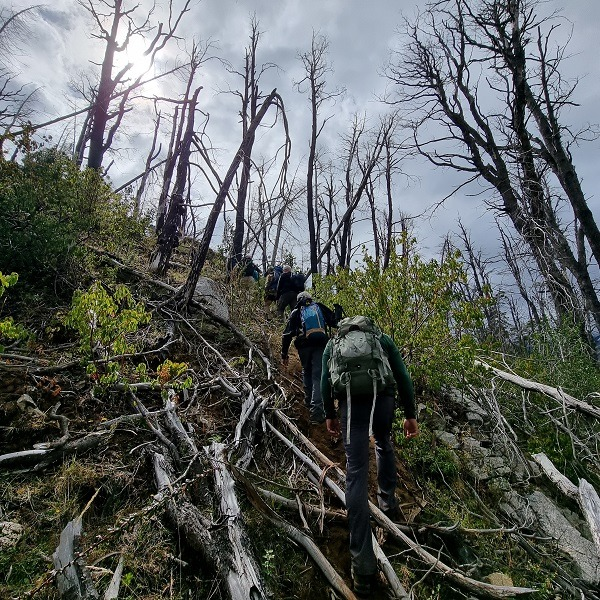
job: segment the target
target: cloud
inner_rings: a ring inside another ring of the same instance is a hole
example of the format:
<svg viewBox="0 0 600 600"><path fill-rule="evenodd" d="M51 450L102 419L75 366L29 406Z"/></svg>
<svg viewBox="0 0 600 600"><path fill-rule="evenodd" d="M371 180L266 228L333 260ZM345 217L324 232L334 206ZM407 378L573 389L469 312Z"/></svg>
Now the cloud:
<svg viewBox="0 0 600 600"><path fill-rule="evenodd" d="M346 96L323 106L322 116L332 117L325 127L321 139L323 150L339 155L340 135L348 131L353 114L367 112L375 123L377 114L387 109L376 100L387 84L378 74L389 57L390 48L398 43L397 27L401 24L400 6L408 16L425 6L426 0L405 1L323 0L203 0L195 3L182 22L182 40L168 52L167 62L181 55L193 39L214 43L209 55L228 61L236 70L241 70L248 40L250 17L255 14L262 32L258 54L259 63L276 63L279 68L264 72L260 86L265 94L276 86L285 103L293 142L292 170L299 168L300 180L308 147L310 116L307 96L298 92L293 83L304 76L298 54L309 49L313 31L324 33L329 41L329 60L333 68L327 83L330 89L346 87ZM90 19L77 3L70 0L57 0L40 9L40 19L34 23L30 43L23 61L20 82L42 87L40 107L46 116L64 114L85 103L68 88L68 82L82 70L98 70L91 62L101 60L103 47L92 35ZM581 106L565 110L565 117L576 129L598 120L597 108L600 104L600 63L597 56L597 37L600 20L600 2L589 0L565 3L552 0L539 6L541 11L557 7L574 26L570 49L574 57L565 62L565 75L582 78L574 96ZM226 71L218 60L209 60L202 66L198 82L204 87L200 95L200 108L211 115L208 131L217 151L218 167L222 171L227 168L240 141L239 100L225 90L240 88L240 79ZM412 160L403 167L411 172L412 180L399 179L396 192L402 212L414 215L445 197L461 179L454 173L434 168L426 161ZM484 211L480 200L469 197L468 190L462 190L421 227L434 248L448 230L455 228L458 213L466 225L471 224L481 244L495 245L493 220ZM127 116L130 131L123 131L123 141L128 149L110 172L116 184L122 183L142 168L152 135L152 104L146 100ZM595 190L600 184L597 162L600 141L572 148L577 167L594 210L598 211L599 203ZM272 131L261 130L256 154L266 156L282 143L282 133L279 127ZM164 94L176 94L182 83L171 80ZM14 8L29 6L25 0L14 0ZM563 29L565 41L571 27L566 20ZM205 189L199 189L198 196L211 197ZM165 119L172 106L164 106ZM149 5L148 0L141 0L142 8ZM163 1L158 11L166 9Z"/></svg>

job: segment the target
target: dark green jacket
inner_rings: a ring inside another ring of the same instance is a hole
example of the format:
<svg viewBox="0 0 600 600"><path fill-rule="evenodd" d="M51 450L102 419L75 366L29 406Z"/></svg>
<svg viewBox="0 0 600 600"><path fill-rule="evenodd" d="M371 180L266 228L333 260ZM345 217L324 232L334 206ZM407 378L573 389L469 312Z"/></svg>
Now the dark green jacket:
<svg viewBox="0 0 600 600"><path fill-rule="evenodd" d="M381 395L395 396L396 390L403 405L405 418L416 418L416 411L413 384L399 351L392 338L383 333L380 339L381 347L387 355L396 385L392 384L382 391ZM333 340L329 340L324 350L322 362L321 389L325 412L328 419L336 418L336 412L334 404L334 397L330 381L328 363L331 353Z"/></svg>

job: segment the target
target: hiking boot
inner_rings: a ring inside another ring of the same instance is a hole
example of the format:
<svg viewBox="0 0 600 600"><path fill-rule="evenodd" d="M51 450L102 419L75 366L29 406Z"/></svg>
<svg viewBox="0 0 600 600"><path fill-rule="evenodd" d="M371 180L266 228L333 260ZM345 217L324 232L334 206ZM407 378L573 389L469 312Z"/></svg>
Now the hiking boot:
<svg viewBox="0 0 600 600"><path fill-rule="evenodd" d="M371 598L371 592L374 586L374 575L362 575L353 573L353 590L357 598Z"/></svg>

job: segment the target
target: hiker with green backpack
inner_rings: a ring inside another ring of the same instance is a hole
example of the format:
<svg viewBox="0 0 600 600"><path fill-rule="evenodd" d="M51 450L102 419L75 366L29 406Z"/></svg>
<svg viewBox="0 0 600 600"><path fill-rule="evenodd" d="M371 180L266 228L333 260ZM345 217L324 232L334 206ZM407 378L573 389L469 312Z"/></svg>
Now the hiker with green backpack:
<svg viewBox="0 0 600 600"><path fill-rule="evenodd" d="M347 463L345 498L349 524L352 573L355 594L360 598L368 598L375 580L377 562L372 543L368 490L370 435L374 436L376 454L379 508L392 520L398 520L399 510L395 494L397 474L394 450L391 436L395 409L395 395L397 391L404 408L404 435L408 438L416 437L418 433L413 385L399 351L392 338L382 332L369 317L356 316L339 321L337 334L326 344L322 361L321 392L325 409L327 429L331 435L343 437ZM335 406L336 399L339 406L339 420Z"/></svg>

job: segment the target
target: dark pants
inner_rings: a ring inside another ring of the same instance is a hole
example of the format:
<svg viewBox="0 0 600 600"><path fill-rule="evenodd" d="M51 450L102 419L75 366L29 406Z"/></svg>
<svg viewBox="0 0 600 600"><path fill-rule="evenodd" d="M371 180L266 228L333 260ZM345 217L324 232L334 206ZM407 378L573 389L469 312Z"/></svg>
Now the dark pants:
<svg viewBox="0 0 600 600"><path fill-rule="evenodd" d="M377 563L372 543L372 533L370 523L368 501L369 449L369 421L373 399L351 399L350 422L350 439L346 440L347 404L345 400L340 402L340 418L347 460L346 487L345 497L349 524L351 561L354 574L367 576L375 574L377 570ZM391 434L395 405L394 398L389 396L378 396L373 417L373 433L375 440L378 486L378 504L381 509L386 511L396 507L395 491L397 475L393 445L391 439Z"/></svg>
<svg viewBox="0 0 600 600"><path fill-rule="evenodd" d="M285 310L288 306L291 312L293 310L297 302L297 296L298 292L292 291L284 292L277 301L277 313L283 318Z"/></svg>
<svg viewBox="0 0 600 600"><path fill-rule="evenodd" d="M305 403L310 411L311 420L322 421L325 417L323 404L320 387L321 374L322 370L322 358L324 350L324 346L305 346L296 348L303 368L303 381L305 397Z"/></svg>

